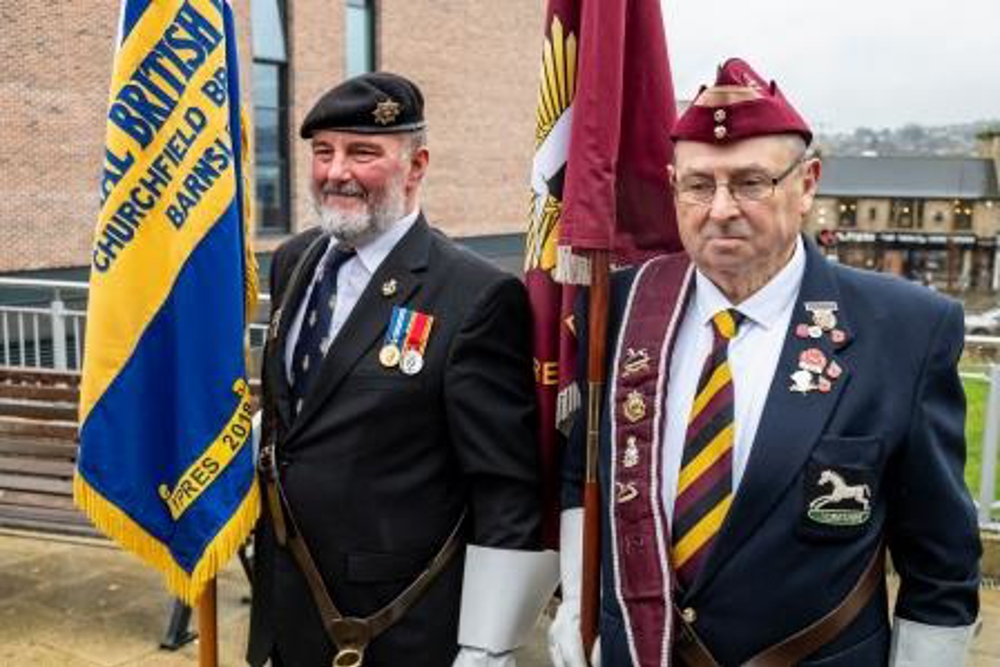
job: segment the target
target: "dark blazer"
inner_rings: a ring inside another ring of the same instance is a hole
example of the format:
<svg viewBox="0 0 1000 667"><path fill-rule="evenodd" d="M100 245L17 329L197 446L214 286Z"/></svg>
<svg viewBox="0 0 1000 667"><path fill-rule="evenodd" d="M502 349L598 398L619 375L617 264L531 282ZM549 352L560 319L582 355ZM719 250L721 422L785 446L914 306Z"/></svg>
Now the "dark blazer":
<svg viewBox="0 0 1000 667"><path fill-rule="evenodd" d="M286 335L325 244L314 246L295 285L288 284L295 265L320 232L312 229L293 238L276 252L271 273L272 310L279 307L286 290L291 290L288 305L264 351L263 388L266 396L265 429L275 428L283 485L298 524L336 604L344 615L370 615L395 598L421 572L443 543L464 510L468 510L467 539L479 545L537 549L540 516L529 310L526 292L519 280L460 248L429 227L421 216L379 267L323 361L322 373L297 418L293 418L284 368ZM304 579L290 553L275 544L270 518L265 510L256 532L253 603L248 659L253 666L263 664L276 645L286 667L329 666L333 653ZM406 616L367 647L365 667L450 665L455 653L464 558L457 556ZM381 366L378 356L394 304L434 316L421 372L411 376ZM395 280L395 292L382 289L389 280Z"/></svg>
<svg viewBox="0 0 1000 667"><path fill-rule="evenodd" d="M965 402L956 366L963 346L963 311L956 302L898 279L829 263L808 240L804 278L745 472L714 549L689 590L675 592L675 602L696 612L694 627L722 666L738 665L828 613L844 598L884 539L901 580L894 614L926 625L955 626L972 624L978 612L978 561L981 551L974 509L963 479ZM890 634L887 596L884 584L846 630L802 664L829 667L876 667L887 663ZM815 478L818 470L838 470L870 486L870 516L862 525L823 525L807 519L808 504L824 491ZM632 664L610 566L610 546L605 529L603 595L600 631L604 666L621 667ZM790 391L790 374L797 369L800 352L815 345L844 369L829 393L800 394ZM807 321L805 302L836 301L838 327L847 333L848 342L838 348L827 338L802 340L794 335L795 324ZM564 506L580 506L582 418L576 425L565 469ZM615 340L634 271L619 273L613 282L609 340ZM608 496L608 422L602 426L601 478L603 499Z"/></svg>

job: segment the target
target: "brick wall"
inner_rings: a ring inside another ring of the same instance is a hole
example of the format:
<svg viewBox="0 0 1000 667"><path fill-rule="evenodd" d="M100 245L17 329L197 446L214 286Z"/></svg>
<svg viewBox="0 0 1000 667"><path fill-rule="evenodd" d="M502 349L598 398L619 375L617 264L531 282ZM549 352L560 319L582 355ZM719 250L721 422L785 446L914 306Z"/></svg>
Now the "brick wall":
<svg viewBox="0 0 1000 667"><path fill-rule="evenodd" d="M473 235L523 231L526 215L543 7L539 0L443 2L439 0L382 0L378 3L378 65L404 74L419 82L427 99L432 164L425 190L424 205L431 219L452 235ZM0 57L4 63L0 86L0 272L87 265L98 208L107 103L119 4L105 0L58 1L29 0L19 3L0 3ZM308 193L309 154L296 129L316 98L342 78L344 3L340 0L289 0L290 129L293 229L301 229L313 222ZM236 0L245 108L250 109L252 59L248 0ZM257 250L272 250L281 238L258 239Z"/></svg>

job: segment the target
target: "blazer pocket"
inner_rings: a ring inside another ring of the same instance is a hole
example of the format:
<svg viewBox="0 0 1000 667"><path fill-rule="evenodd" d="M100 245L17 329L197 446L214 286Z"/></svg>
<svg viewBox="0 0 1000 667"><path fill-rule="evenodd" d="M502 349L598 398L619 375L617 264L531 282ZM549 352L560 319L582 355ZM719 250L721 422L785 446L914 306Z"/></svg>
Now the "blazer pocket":
<svg viewBox="0 0 1000 667"><path fill-rule="evenodd" d="M406 555L369 552L355 552L346 554L346 579L352 583L382 583L398 581L413 581L425 565L418 559Z"/></svg>
<svg viewBox="0 0 1000 667"><path fill-rule="evenodd" d="M868 532L879 491L883 442L878 436L851 437L823 436L803 469L801 518L796 530L800 536L811 541L840 541L856 539Z"/></svg>

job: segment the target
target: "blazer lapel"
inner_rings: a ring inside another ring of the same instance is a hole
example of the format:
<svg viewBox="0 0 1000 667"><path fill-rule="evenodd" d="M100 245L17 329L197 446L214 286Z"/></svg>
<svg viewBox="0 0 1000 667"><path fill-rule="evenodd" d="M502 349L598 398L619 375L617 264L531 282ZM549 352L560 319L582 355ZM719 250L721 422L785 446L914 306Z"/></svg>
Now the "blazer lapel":
<svg viewBox="0 0 1000 667"><path fill-rule="evenodd" d="M840 300L832 270L818 250L806 240L806 266L802 283L755 438L746 469L716 544L689 592L695 594L755 531L799 474L834 410L851 373L840 356L853 338L844 304ZM793 390L792 373L800 369L800 357L807 349L819 349L829 364L833 360L838 368L827 393L816 389L806 392ZM832 302L837 304L835 328L843 333L843 339L835 342L829 330L819 338L803 338L796 336L796 326L813 321L805 305L818 302Z"/></svg>
<svg viewBox="0 0 1000 667"><path fill-rule="evenodd" d="M324 360L316 385L307 396L301 413L291 426L290 439L327 400L369 348L383 338L394 306L403 305L419 290L428 261L431 239L431 232L422 214L385 259L371 279L333 343ZM395 291L390 295L383 294L383 285L391 280L395 281Z"/></svg>
<svg viewBox="0 0 1000 667"><path fill-rule="evenodd" d="M289 387L285 364L285 353L289 329L308 286L311 282L315 267L327 247L327 243L321 241L326 235L318 234L307 247L300 259L301 267L296 276L294 265L284 279L292 282L284 286L283 299L278 305L280 311L275 313L272 324L276 329L276 335L268 342L275 347L272 352L267 355L268 371L271 389L280 419L287 430L294 418L289 393Z"/></svg>

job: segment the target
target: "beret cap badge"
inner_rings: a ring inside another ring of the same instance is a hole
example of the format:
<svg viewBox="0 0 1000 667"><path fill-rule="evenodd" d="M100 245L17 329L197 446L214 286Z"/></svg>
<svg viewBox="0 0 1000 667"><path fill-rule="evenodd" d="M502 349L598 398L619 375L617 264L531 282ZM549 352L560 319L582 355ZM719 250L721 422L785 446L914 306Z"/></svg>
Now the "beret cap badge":
<svg viewBox="0 0 1000 667"><path fill-rule="evenodd" d="M402 109L400 104L390 99L386 99L378 102L372 113L375 121L380 125L390 125L397 119Z"/></svg>

